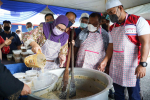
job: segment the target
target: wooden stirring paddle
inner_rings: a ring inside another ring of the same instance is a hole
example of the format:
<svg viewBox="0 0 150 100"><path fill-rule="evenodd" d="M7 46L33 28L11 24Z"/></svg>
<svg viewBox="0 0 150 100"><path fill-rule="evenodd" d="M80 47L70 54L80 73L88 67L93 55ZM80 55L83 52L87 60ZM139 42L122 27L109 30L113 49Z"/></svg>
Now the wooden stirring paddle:
<svg viewBox="0 0 150 100"><path fill-rule="evenodd" d="M66 99L67 97L67 89L69 77L69 69L71 54L71 43L70 41L69 52L66 66L63 77L62 84L62 88L61 92L59 96L60 99ZM71 38L71 42L73 40L72 36ZM72 34L75 34L73 32L72 30Z"/></svg>
<svg viewBox="0 0 150 100"><path fill-rule="evenodd" d="M74 46L71 42L71 78L69 92L69 98L71 98L75 96L76 96L76 89L74 77ZM72 32L71 36L72 40L73 40L75 29L73 29Z"/></svg>

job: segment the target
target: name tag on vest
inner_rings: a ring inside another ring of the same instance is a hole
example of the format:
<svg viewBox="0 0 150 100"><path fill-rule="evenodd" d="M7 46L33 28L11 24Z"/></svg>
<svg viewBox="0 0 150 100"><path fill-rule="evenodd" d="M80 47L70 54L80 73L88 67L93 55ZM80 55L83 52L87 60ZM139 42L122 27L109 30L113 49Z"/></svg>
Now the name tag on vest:
<svg viewBox="0 0 150 100"><path fill-rule="evenodd" d="M125 28L125 34L128 35L137 35L136 26L134 25L126 25Z"/></svg>

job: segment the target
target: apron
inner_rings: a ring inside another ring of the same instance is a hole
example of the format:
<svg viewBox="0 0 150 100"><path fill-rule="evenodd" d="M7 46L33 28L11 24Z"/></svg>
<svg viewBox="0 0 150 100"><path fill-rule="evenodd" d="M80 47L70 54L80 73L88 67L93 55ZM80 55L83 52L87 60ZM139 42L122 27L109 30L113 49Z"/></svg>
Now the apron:
<svg viewBox="0 0 150 100"><path fill-rule="evenodd" d="M103 60L105 56L105 50L103 42L103 40L101 32L101 27L100 30L100 34L98 33L90 33L87 38L81 45L78 52L77 56L76 67L79 67L91 69L97 69L97 68L99 65Z"/></svg>
<svg viewBox="0 0 150 100"><path fill-rule="evenodd" d="M135 87L137 79L136 80L135 70L138 65L138 46L137 46L129 40L128 36L125 34L127 29L126 28L124 23L124 26L116 27L114 27L111 33L111 34L113 41L113 54L110 66L110 69L109 74L112 78L114 83L115 83L122 86L127 87ZM126 18L127 20L128 15L127 13ZM125 22L126 24L126 19Z"/></svg>
<svg viewBox="0 0 150 100"><path fill-rule="evenodd" d="M59 68L59 61L58 56L60 51L61 45L60 40L59 38L59 43L55 42L50 40L51 32L51 30L48 38L45 43L41 48L42 52L46 57L46 60L54 60L54 62L50 62L46 61L46 63L44 69L50 70ZM39 68L32 68L35 70L42 70Z"/></svg>

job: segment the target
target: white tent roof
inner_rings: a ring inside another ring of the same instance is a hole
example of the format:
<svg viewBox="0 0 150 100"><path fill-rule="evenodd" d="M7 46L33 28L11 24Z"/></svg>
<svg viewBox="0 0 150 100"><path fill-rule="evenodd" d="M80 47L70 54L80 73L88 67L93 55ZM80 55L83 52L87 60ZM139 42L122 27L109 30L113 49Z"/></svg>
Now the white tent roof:
<svg viewBox="0 0 150 100"><path fill-rule="evenodd" d="M128 13L138 15L144 17L146 19L150 20L150 3L149 3L142 5L138 6L128 9L126 9L126 13L127 11Z"/></svg>

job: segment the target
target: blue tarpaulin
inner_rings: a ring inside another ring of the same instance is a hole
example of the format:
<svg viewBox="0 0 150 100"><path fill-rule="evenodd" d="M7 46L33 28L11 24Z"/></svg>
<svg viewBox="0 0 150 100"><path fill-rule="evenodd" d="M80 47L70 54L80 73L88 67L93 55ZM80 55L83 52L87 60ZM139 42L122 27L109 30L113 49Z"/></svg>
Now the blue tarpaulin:
<svg viewBox="0 0 150 100"><path fill-rule="evenodd" d="M4 20L9 20L13 23L15 23L23 21L30 18L35 15L39 13L46 8L46 5L38 4L30 3L20 2L14 1L4 0L0 0L4 3L1 5L1 9L7 10L4 12L1 11L0 14L0 23L1 25Z"/></svg>
<svg viewBox="0 0 150 100"><path fill-rule="evenodd" d="M1 11L0 18L0 24L2 24L3 20L9 20L13 23L15 23L23 21L30 18L31 17L37 14L38 13L39 13L46 8L47 5L40 4L28 3L15 1L5 0L1 0L3 3L1 7L1 9L7 10L8 11L4 13L2 12ZM82 13L86 13L90 14L93 12L89 11L79 10L69 8L54 6L49 5L48 7L54 14L59 15L64 15L67 13L65 12L71 11L75 13L76 13L77 17L76 21L79 20L80 17Z"/></svg>
<svg viewBox="0 0 150 100"><path fill-rule="evenodd" d="M77 16L77 18L81 18L80 17L82 13L86 13L91 14L93 12L89 11L79 10L68 8L61 7L55 6L51 6L49 5L48 7L53 13L61 15L65 15L67 11L68 12L74 12Z"/></svg>

